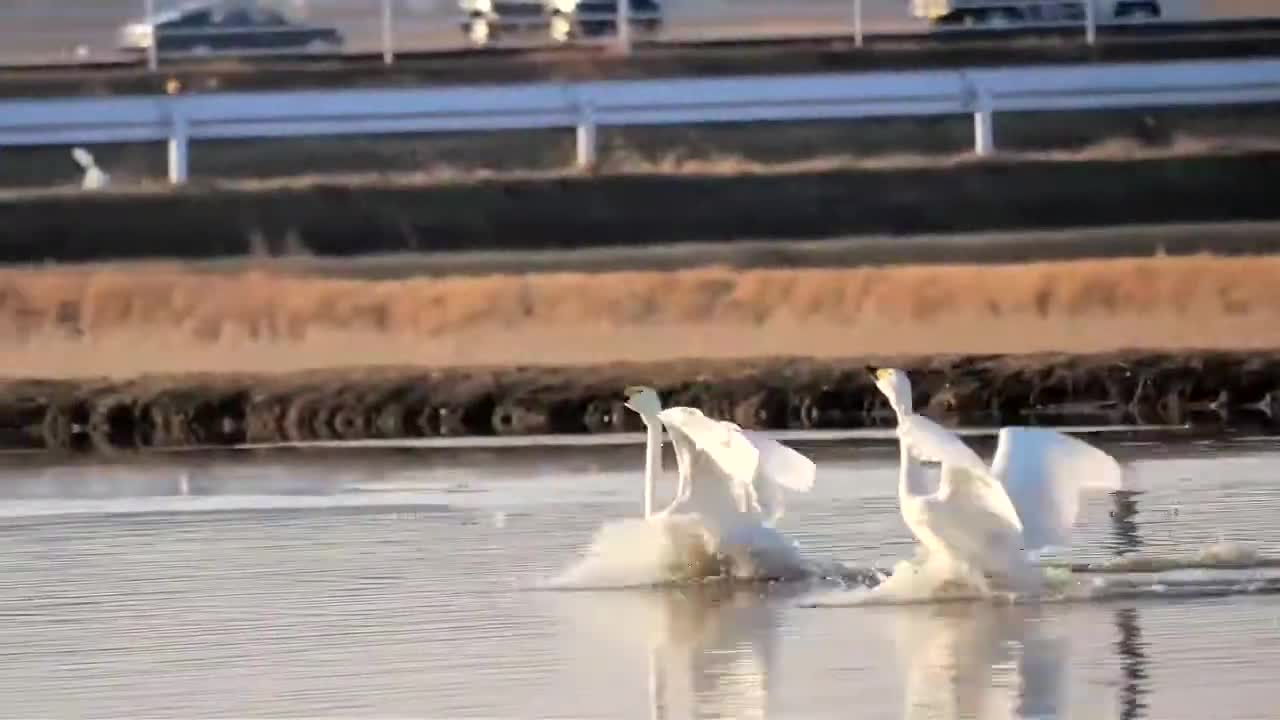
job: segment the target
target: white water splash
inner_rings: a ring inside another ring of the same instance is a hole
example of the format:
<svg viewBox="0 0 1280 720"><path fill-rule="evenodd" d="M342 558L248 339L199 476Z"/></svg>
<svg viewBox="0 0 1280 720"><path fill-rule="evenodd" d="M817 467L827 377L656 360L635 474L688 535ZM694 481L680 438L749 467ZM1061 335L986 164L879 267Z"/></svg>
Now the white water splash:
<svg viewBox="0 0 1280 720"><path fill-rule="evenodd" d="M728 533L718 542L697 514L678 514L647 519L631 518L610 522L600 527L585 553L558 576L542 583L542 587L586 589L634 587L701 581L712 579L754 580L799 579L818 575L820 566L803 558L794 542L773 528L761 526L745 526Z"/></svg>
<svg viewBox="0 0 1280 720"><path fill-rule="evenodd" d="M664 584L719 574L719 564L711 547L711 540L699 523L687 516L630 518L609 522L600 527L583 556L557 576L543 583L543 587L584 589L634 587Z"/></svg>

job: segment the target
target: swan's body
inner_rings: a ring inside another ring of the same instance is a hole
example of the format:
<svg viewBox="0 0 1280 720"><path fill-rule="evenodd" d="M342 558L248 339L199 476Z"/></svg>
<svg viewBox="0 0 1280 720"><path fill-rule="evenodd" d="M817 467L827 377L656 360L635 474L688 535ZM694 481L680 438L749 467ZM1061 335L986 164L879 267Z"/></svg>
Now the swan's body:
<svg viewBox="0 0 1280 720"><path fill-rule="evenodd" d="M687 545L690 534L701 537L702 549L737 566L735 572L746 571L752 574L785 574L786 567L798 564L793 545L772 529L773 523L783 514L782 489L807 492L813 485L817 467L807 457L758 433L746 431L733 423L711 419L695 408L683 407L662 408L656 392L649 388L628 388L626 405L639 414L647 427L645 474L645 518L666 522L686 536L677 545ZM653 508L655 484L662 469L662 445L664 428L671 439L677 460L678 485L673 501L657 513Z"/></svg>
<svg viewBox="0 0 1280 720"><path fill-rule="evenodd" d="M1000 430L997 451L990 467L958 437L927 418L912 412L910 381L902 371L887 369L876 371L876 383L898 415L897 434L900 446L899 501L905 523L922 545L928 561L938 560L954 567L960 575L972 579L988 574L1017 585L1035 581L1033 555L1048 547L1066 547L1079 510L1079 493L1086 488L1120 489L1123 471L1112 457L1078 439L1048 429L1007 427ZM936 491L927 487L925 463L940 463L942 472Z"/></svg>

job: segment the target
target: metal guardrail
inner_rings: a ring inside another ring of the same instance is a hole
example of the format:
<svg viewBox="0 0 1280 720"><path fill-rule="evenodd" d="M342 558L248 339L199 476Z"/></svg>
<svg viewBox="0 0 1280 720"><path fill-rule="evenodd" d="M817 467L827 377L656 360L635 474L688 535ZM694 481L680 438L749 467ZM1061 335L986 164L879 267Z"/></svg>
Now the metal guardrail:
<svg viewBox="0 0 1280 720"><path fill-rule="evenodd" d="M59 145L167 141L170 181L186 181L190 140L563 128L577 130L577 163L587 168L596 161L596 131L600 127L972 114L975 119L975 152L985 156L995 150L992 114L1007 111L1045 111L1280 102L1280 60L1239 60L871 73L728 77L411 89L227 93L196 95L62 99L0 102L0 145Z"/></svg>

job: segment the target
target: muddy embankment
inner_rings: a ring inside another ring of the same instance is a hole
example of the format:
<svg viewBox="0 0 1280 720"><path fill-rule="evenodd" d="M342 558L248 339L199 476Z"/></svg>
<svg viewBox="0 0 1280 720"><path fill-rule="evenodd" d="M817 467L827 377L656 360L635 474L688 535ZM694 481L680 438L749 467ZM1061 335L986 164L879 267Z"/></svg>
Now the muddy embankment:
<svg viewBox="0 0 1280 720"><path fill-rule="evenodd" d="M286 376L156 376L127 381L13 381L0 386L0 442L9 447L63 452L380 438L561 433L604 433L638 429L637 418L621 404L621 388L634 382L655 385L668 404L690 405L750 428L783 429L892 427L893 419L861 361L778 361L723 363L694 362L566 368L322 371ZM865 361L912 370L918 409L945 422L976 426L1007 424L1178 424L1194 422L1266 432L1274 430L1273 413L1280 409L1280 354L1202 354L1088 356L954 357L929 359L869 358Z"/></svg>
<svg viewBox="0 0 1280 720"><path fill-rule="evenodd" d="M594 176L553 174L454 181L339 183L313 181L188 188L180 191L125 190L93 196L74 192L17 193L0 196L0 263L155 258L193 259L302 253L340 256L392 252L574 248L766 238L808 238L840 235L929 233L1280 218L1273 180L1280 175L1280 151L1128 159L1008 159L940 164L935 160L901 166L846 166L721 173L623 173Z"/></svg>
<svg viewBox="0 0 1280 720"><path fill-rule="evenodd" d="M920 407L939 417L973 425L997 423L1182 423L1190 420L1270 431L1280 384L1280 258L1181 257L1007 265L745 270L712 267L673 272L552 273L366 281L262 273L201 273L159 269L10 270L0 273L0 371L0 422L7 445L53 449L155 447L344 438L606 432L627 428L619 393L626 384L653 383L669 401L688 404L756 428L864 428L888 421L863 365L893 364L916 371Z"/></svg>

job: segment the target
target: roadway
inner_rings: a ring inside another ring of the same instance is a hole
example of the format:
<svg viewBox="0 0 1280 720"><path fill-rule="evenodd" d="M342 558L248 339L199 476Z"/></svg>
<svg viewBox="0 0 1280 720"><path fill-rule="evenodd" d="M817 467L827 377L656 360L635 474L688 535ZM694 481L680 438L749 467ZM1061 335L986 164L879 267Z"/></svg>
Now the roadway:
<svg viewBox="0 0 1280 720"><path fill-rule="evenodd" d="M864 0L864 47L854 47L851 0L816 0L784 6L776 0L667 0L667 29L658 41L638 45L630 58L621 58L600 46L465 48L451 0L400 0L395 28L396 62L388 67L382 60L376 0L298 0L310 21L339 26L348 40L345 54L326 57L163 61L160 73L148 73L141 60L120 55L111 47L114 31L141 0L102 0L75 12L77 0L57 4L22 0L0 13L0 69L0 97L159 92L171 77L180 80L184 91L526 81L628 77L834 71L1012 64L1239 57L1280 54L1280 3L1257 4L1254 0L1207 0L1191 9L1188 0L1166 0L1166 18L1163 22L1099 27L1099 45L1085 46L1080 27L931 32L905 14L905 0Z"/></svg>

